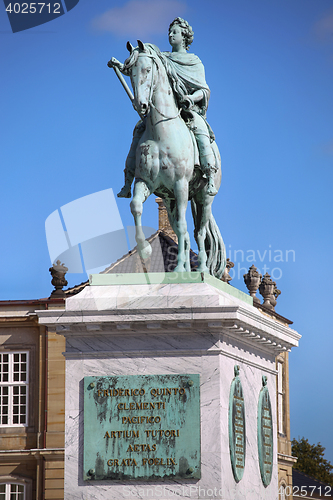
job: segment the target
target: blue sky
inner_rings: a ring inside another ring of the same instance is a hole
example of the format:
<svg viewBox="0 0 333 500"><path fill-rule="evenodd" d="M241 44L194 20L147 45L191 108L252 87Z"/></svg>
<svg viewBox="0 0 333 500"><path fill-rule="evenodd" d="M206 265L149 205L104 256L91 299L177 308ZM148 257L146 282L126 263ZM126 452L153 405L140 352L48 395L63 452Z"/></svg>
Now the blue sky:
<svg viewBox="0 0 333 500"><path fill-rule="evenodd" d="M293 437L303 436L326 447L326 458L333 462L333 435L331 428L333 407L331 366L332 344L329 298L331 293L333 117L333 8L330 0L265 0L205 1L165 0L97 1L81 0L76 7L60 18L36 28L13 34L4 10L0 12L1 193L0 300L46 298L52 290L49 272L50 262L45 235L45 221L52 212L78 198L110 188L116 193L122 187L124 164L137 116L113 72L105 65L112 55L123 61L127 56L126 41L135 45L138 38L158 45L161 50L168 50L167 26L178 15L186 18L193 27L195 34L191 50L204 62L207 82L211 90L208 119L216 135L222 158L222 185L213 205L213 211L225 242L228 255L235 262L233 286L245 291L242 275L252 264L273 274L282 293L278 300L277 312L294 321L294 328L303 335L299 347L290 353L291 424ZM157 228L157 206L152 196L144 205L144 224ZM128 200L118 200L118 208L124 225L133 225ZM69 274L69 285L83 281L86 276Z"/></svg>

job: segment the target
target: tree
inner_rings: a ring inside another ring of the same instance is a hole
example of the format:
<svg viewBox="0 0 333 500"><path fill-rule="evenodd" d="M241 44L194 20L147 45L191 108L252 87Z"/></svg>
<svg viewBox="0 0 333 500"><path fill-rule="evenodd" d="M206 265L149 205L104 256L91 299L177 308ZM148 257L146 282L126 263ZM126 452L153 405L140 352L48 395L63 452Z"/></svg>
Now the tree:
<svg viewBox="0 0 333 500"><path fill-rule="evenodd" d="M331 472L333 468L332 464L324 458L324 454L325 448L319 443L316 445L312 445L304 437L298 440L294 438L292 441L292 455L298 458L298 460L294 466L294 468L304 473L321 482L329 484L333 487L333 473Z"/></svg>

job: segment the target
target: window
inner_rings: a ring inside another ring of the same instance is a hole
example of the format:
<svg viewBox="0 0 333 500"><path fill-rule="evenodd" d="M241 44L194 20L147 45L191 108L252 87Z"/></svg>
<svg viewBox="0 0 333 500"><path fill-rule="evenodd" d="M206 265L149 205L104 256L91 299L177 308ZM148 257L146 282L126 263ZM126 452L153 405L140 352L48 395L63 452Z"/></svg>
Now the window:
<svg viewBox="0 0 333 500"><path fill-rule="evenodd" d="M3 353L0 353L0 426L26 426L28 423L27 415L28 405L28 352L17 352ZM19 496L12 496L13 500L22 498ZM2 500L2 493L1 491L0 500Z"/></svg>
<svg viewBox="0 0 333 500"><path fill-rule="evenodd" d="M2 483L4 484L0 484L0 500L25 500L25 486L22 484L14 483L10 484L6 484Z"/></svg>
<svg viewBox="0 0 333 500"><path fill-rule="evenodd" d="M280 483L279 490L279 500L286 500L287 496L286 495L286 484L284 481Z"/></svg>
<svg viewBox="0 0 333 500"><path fill-rule="evenodd" d="M284 401L283 380L283 363L279 361L278 361L277 365L278 365L277 387L278 399L278 431L280 434L284 434Z"/></svg>

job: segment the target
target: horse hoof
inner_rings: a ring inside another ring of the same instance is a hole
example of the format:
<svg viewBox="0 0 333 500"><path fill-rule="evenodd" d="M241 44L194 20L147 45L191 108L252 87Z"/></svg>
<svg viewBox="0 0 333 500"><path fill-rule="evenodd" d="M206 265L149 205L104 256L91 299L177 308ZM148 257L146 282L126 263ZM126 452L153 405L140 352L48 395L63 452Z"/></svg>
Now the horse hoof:
<svg viewBox="0 0 333 500"><path fill-rule="evenodd" d="M146 241L141 248L138 247L138 251L140 256L143 260L149 259L152 253L152 248L150 244Z"/></svg>
<svg viewBox="0 0 333 500"><path fill-rule="evenodd" d="M204 266L201 266L195 269L196 272L204 273L208 273L209 275L209 271L208 267Z"/></svg>
<svg viewBox="0 0 333 500"><path fill-rule="evenodd" d="M172 271L178 273L182 273L186 272L184 266L185 265L177 265L175 269Z"/></svg>

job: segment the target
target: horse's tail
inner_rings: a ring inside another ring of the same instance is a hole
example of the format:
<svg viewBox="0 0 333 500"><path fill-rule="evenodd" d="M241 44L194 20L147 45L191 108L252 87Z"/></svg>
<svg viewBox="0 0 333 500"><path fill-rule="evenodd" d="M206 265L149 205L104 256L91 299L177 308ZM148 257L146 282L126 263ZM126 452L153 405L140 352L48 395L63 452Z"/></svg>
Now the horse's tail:
<svg viewBox="0 0 333 500"><path fill-rule="evenodd" d="M226 255L225 246L219 229L214 217L212 213L205 227L206 231L205 243L205 247L207 256L207 266L211 275L217 277L215 278L221 279L226 266ZM191 201L193 215L197 214L197 209L196 202L194 198L192 198ZM195 221L197 218L195 215L194 219Z"/></svg>
<svg viewBox="0 0 333 500"><path fill-rule="evenodd" d="M220 231L212 214L210 218L206 225L206 232L205 245L208 258L207 262L207 266L211 274L217 278L220 279L222 276L226 266L226 254L225 247Z"/></svg>

